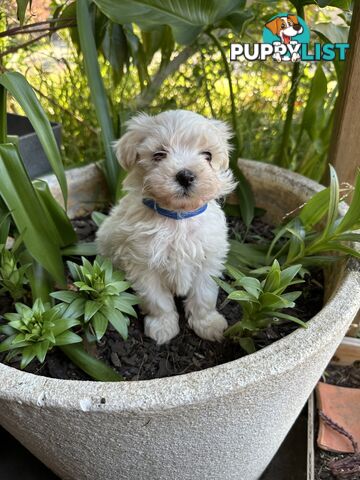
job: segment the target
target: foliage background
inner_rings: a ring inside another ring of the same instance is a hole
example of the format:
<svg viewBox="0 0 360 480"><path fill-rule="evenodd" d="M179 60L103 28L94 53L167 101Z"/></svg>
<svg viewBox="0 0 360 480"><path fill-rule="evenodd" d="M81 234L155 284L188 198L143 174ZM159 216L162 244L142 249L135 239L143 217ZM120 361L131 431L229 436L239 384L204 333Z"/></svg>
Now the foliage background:
<svg viewBox="0 0 360 480"><path fill-rule="evenodd" d="M284 122L289 104L289 94L291 90L292 64L278 64L270 59L265 62L235 62L230 64L238 122L239 152L242 157L280 164L321 181L325 169L335 101L337 95L340 66L336 70L333 63L327 62L301 64L289 138L285 151L282 144ZM75 36L66 28L45 36L26 47L0 57L3 69L14 69L24 74L37 93L50 119L63 124L63 154L66 165L90 162L104 157L95 111L91 102L88 84ZM166 79L154 99L145 109L151 113L173 108L183 108L231 121L231 102L225 68L216 45L205 35L200 38L188 59ZM121 49L109 46L106 51L103 44L99 49L99 63L113 114L116 134L120 135L124 119L139 108L139 94L147 87L149 78L157 71L167 48L172 60L185 47L172 44L173 40L166 30L161 32L165 42L152 58L146 50L146 34L135 25L131 37L127 41L128 56L122 57ZM244 26L238 34L224 26L216 30L217 37L228 55L230 42L261 42L264 23L278 11L295 12L293 4L287 1L247 1L245 7ZM340 35L345 42L351 15L344 2L332 2L344 5L344 9L333 7L321 8L317 5L306 5L306 21L312 30L312 41L336 40ZM33 0L31 11L26 13L25 24L38 22L67 8L70 17L72 0ZM1 20L5 28L17 27L16 2L5 0L0 8ZM34 32L0 40L0 49L4 52L39 35ZM18 112L19 107L11 101L10 108ZM148 53L151 59L149 63L144 58ZM95 32L100 31L97 24Z"/></svg>

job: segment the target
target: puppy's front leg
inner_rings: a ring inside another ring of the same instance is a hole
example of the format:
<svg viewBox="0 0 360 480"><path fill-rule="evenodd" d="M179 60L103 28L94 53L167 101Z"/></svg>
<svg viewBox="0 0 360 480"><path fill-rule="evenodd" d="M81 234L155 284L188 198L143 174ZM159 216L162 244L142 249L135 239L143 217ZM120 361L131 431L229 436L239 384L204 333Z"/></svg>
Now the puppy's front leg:
<svg viewBox="0 0 360 480"><path fill-rule="evenodd" d="M228 327L227 322L223 316L216 311L216 304L218 293L218 287L211 277L209 272L203 271L195 278L192 286L185 303L185 309L190 327L194 330L197 335L206 340L216 340L220 341L222 339L224 330Z"/></svg>
<svg viewBox="0 0 360 480"><path fill-rule="evenodd" d="M172 293L161 282L156 274L145 275L141 280L134 281L133 286L140 297L142 310L147 314L145 318L145 335L153 339L159 344L167 343L179 333L178 315Z"/></svg>

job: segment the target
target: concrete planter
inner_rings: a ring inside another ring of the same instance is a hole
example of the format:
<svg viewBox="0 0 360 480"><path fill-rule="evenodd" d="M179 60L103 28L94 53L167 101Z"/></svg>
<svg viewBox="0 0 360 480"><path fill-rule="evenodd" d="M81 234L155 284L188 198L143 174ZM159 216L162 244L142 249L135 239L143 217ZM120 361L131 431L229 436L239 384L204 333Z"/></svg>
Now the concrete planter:
<svg viewBox="0 0 360 480"><path fill-rule="evenodd" d="M360 275L358 262L350 261L344 266L335 268L328 283L331 293L325 306L309 323L309 329L299 329L285 338L254 354L214 368L175 377L136 382L112 383L86 382L50 379L21 372L0 364L0 423L61 478L76 480L204 480L257 480L274 455L296 418L345 333L360 305ZM271 221L278 221L283 214L295 208L321 188L318 184L284 170L257 162L241 161L241 167L253 185L259 206L266 206ZM101 179L94 166L71 174L69 185L71 200L79 209L90 208L103 192L99 187L94 197L92 189ZM90 190L86 193L86 181Z"/></svg>

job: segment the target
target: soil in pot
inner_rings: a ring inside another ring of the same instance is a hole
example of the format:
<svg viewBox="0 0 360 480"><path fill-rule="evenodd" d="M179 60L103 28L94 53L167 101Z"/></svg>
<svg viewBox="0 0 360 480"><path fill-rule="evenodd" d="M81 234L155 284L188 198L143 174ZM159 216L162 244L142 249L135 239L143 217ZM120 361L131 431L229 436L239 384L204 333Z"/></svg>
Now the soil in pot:
<svg viewBox="0 0 360 480"><path fill-rule="evenodd" d="M110 327L101 341L96 346L96 355L115 369L127 380L143 380L183 374L204 369L235 360L247 354L239 345L230 340L226 339L221 343L205 341L196 335L188 327L185 319L181 298L177 298L176 302L180 315L180 334L167 345L157 346L154 341L144 336L143 329L143 315L138 311L138 319L131 319L128 341L124 341L118 333ZM323 307L323 275L321 270L315 270L311 276L305 277L305 283L295 286L303 291L303 295L298 299L296 309L287 312L306 322L310 319ZM44 365L34 361L26 368L27 372L54 378L88 380L87 375L73 365L61 351L55 349L47 355ZM274 327L270 327L254 339L257 349L265 347L294 331L298 326L293 323L286 323ZM72 221L80 241L93 241L97 227L89 216ZM231 325L237 322L241 316L241 308L234 301L222 306L227 294L220 290L218 301L218 307ZM247 241L258 242L260 237L272 238L272 227L257 217L248 232ZM228 220L230 235L244 234L246 228L238 218L230 217ZM18 368L20 362L12 361L11 366ZM5 354L1 354L0 361L4 360Z"/></svg>
<svg viewBox="0 0 360 480"><path fill-rule="evenodd" d="M351 460L353 456L352 454L345 454L327 451L320 449L315 443L315 480L360 480L360 473L356 473L352 474L345 471L342 474L341 472L336 476L331 472L330 464L339 460L346 459ZM345 366L329 365L324 373L324 380L328 383L334 385L351 388L360 388L360 361L356 361L351 365ZM315 427L316 434L314 435L317 436L318 426L318 421ZM355 463L360 464L360 459Z"/></svg>

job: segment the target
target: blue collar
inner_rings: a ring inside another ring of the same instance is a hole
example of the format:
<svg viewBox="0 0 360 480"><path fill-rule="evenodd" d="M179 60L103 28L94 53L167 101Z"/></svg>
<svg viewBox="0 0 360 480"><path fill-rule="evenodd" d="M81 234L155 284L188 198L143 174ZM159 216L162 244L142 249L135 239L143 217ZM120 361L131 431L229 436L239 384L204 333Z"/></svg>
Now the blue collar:
<svg viewBox="0 0 360 480"><path fill-rule="evenodd" d="M181 212L165 209L161 207L152 199L148 198L145 198L142 200L144 205L158 213L160 215L176 220L180 220L189 218L197 216L204 212L207 208L207 204L205 204L199 208L195 210L191 211L183 211Z"/></svg>

